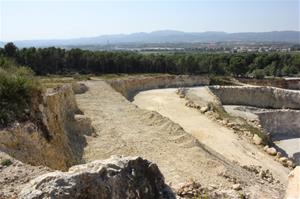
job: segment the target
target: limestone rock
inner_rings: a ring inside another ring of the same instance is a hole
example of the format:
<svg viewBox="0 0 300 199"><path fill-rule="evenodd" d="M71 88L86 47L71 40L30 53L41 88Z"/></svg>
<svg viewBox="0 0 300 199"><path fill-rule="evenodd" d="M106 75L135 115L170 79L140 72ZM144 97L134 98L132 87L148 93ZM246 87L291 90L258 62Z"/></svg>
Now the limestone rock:
<svg viewBox="0 0 300 199"><path fill-rule="evenodd" d="M287 163L286 161L287 166L293 168L295 165L293 161L291 160L287 160Z"/></svg>
<svg viewBox="0 0 300 199"><path fill-rule="evenodd" d="M237 190L241 190L241 185L239 184L234 184L232 187L233 189L239 191Z"/></svg>
<svg viewBox="0 0 300 199"><path fill-rule="evenodd" d="M289 159L285 157L281 157L280 159L279 157L279 162L282 163L286 163L288 160Z"/></svg>
<svg viewBox="0 0 300 199"><path fill-rule="evenodd" d="M277 154L277 150L273 147L266 149L266 152L270 155L276 156L275 155Z"/></svg>
<svg viewBox="0 0 300 199"><path fill-rule="evenodd" d="M81 83L72 83L72 88L74 93L77 94L82 94L86 92L87 90L88 92L88 88L85 84Z"/></svg>
<svg viewBox="0 0 300 199"><path fill-rule="evenodd" d="M209 108L206 106L200 108L200 112L203 113L207 112Z"/></svg>
<svg viewBox="0 0 300 199"><path fill-rule="evenodd" d="M68 172L62 172L58 171L39 176L26 185L20 193L18 197L25 199L58 198L97 198L101 199L110 198L141 198L145 199L158 198L175 198L169 187L165 184L163 175L161 173L156 164L154 164L140 157L119 157L113 156L109 159L105 160L98 160L85 164L71 167Z"/></svg>
<svg viewBox="0 0 300 199"><path fill-rule="evenodd" d="M93 126L92 128L92 123L91 119L84 115L76 114L75 113L74 118L76 122L76 129L79 129L79 132L81 132L87 135L91 135L94 131Z"/></svg>
<svg viewBox="0 0 300 199"><path fill-rule="evenodd" d="M253 137L253 141L256 145L260 145L262 142L262 138L260 138L256 133Z"/></svg>

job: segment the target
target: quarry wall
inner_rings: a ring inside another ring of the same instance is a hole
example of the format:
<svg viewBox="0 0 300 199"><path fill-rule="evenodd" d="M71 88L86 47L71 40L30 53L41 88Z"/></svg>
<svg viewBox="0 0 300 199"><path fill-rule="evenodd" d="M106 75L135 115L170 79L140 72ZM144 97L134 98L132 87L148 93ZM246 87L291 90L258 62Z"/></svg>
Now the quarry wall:
<svg viewBox="0 0 300 199"><path fill-rule="evenodd" d="M60 169L65 170L72 165L80 163L82 154L82 150L85 144L85 139L83 135L85 132L85 128L81 128L81 124L74 118L76 114L81 113L77 106L72 88L70 85L66 85L59 88L47 91L42 97L43 98L35 101L32 108L35 116L34 121L29 121L25 123L15 123L12 127L0 130L0 150L7 153L20 161L34 165L44 165L54 169Z"/></svg>
<svg viewBox="0 0 300 199"><path fill-rule="evenodd" d="M259 79L241 78L237 78L238 80L239 81L246 84L249 84L261 86L269 86L281 88L288 89L296 90L300 90L300 79Z"/></svg>
<svg viewBox="0 0 300 199"><path fill-rule="evenodd" d="M261 108L267 108L278 109L285 108L296 109L300 109L300 91L287 90L271 87L242 86L209 86L210 90L218 97L223 105L238 105L253 106Z"/></svg>
<svg viewBox="0 0 300 199"><path fill-rule="evenodd" d="M260 120L261 126L269 132L271 132L272 139L275 141L278 140L294 138L300 138L300 111L290 110L274 110L276 111L271 111L259 113L257 114Z"/></svg>
<svg viewBox="0 0 300 199"><path fill-rule="evenodd" d="M209 84L210 81L208 76L196 76L182 75L178 76L172 75L161 75L163 76L146 77L142 77L122 79L112 80L108 80L108 82L115 90L119 92L129 100L133 100L131 99L135 96L134 95L141 91L155 89L164 88L187 87L206 85L210 85Z"/></svg>

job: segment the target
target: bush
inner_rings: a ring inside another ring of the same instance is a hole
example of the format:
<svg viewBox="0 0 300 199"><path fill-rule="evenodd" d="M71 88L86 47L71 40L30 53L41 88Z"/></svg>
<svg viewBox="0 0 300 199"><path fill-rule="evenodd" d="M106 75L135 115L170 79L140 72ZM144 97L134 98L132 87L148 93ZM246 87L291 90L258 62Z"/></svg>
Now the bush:
<svg viewBox="0 0 300 199"><path fill-rule="evenodd" d="M257 79L263 79L265 77L265 73L263 69L255 69L253 72L253 77Z"/></svg>
<svg viewBox="0 0 300 199"><path fill-rule="evenodd" d="M232 79L232 78L224 76L211 76L210 79L210 85L235 85L235 84Z"/></svg>
<svg viewBox="0 0 300 199"><path fill-rule="evenodd" d="M4 159L6 160L1 161L1 166L9 166L14 163L9 159Z"/></svg>
<svg viewBox="0 0 300 199"><path fill-rule="evenodd" d="M31 101L32 96L36 95L40 90L40 84L34 76L33 72L29 69L25 67L11 66L6 66L0 65L0 126L7 126L8 124L17 120L24 120L28 118Z"/></svg>

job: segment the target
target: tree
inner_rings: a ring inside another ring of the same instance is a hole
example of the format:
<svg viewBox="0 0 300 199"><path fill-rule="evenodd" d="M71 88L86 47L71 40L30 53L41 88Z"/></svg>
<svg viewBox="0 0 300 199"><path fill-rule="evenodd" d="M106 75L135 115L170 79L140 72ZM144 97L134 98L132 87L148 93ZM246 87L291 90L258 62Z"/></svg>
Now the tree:
<svg viewBox="0 0 300 199"><path fill-rule="evenodd" d="M9 57L15 57L17 53L17 47L11 42L7 43L4 47L4 54Z"/></svg>
<svg viewBox="0 0 300 199"><path fill-rule="evenodd" d="M230 59L230 65L229 67L230 71L234 76L243 75L246 73L247 69L245 66L245 59L243 57L239 56L235 56Z"/></svg>

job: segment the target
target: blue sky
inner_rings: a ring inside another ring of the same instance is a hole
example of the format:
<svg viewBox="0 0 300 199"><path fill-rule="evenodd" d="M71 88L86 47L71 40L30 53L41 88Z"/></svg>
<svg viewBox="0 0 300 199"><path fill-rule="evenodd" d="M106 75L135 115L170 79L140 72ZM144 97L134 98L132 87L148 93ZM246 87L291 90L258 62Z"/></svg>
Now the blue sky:
<svg viewBox="0 0 300 199"><path fill-rule="evenodd" d="M299 0L197 0L151 0L119 0L103 1L105 0L91 1L73 1L69 0L61 1L30 1L0 0L0 40L5 41L35 39L57 39L85 37L121 33L146 32L168 29L190 32L218 31L233 32L257 32L279 30L299 30Z"/></svg>

